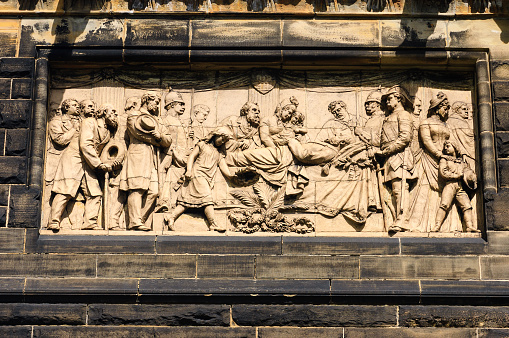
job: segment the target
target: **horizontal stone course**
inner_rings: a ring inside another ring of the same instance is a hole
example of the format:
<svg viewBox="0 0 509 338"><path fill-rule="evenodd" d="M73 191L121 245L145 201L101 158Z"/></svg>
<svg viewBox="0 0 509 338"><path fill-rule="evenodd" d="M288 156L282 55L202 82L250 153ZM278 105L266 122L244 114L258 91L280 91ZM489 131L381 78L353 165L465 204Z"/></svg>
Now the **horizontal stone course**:
<svg viewBox="0 0 509 338"><path fill-rule="evenodd" d="M173 48L184 47L188 47L190 43L189 26L189 20L181 20L147 19L135 19L126 21L126 36L124 46L170 47Z"/></svg>
<svg viewBox="0 0 509 338"><path fill-rule="evenodd" d="M116 295L136 295L138 292L138 280L134 279L92 278L27 278L24 290L25 295L48 295L52 296L57 295L79 295L103 295L107 296Z"/></svg>
<svg viewBox="0 0 509 338"><path fill-rule="evenodd" d="M155 236L117 236L113 235L103 236L71 235L41 235L37 242L37 251L43 253L133 253L140 253L155 254Z"/></svg>
<svg viewBox="0 0 509 338"><path fill-rule="evenodd" d="M197 258L197 278L254 278L255 268L255 260L254 256L222 256L210 255L212 256L204 255Z"/></svg>
<svg viewBox="0 0 509 338"><path fill-rule="evenodd" d="M424 280L420 282L421 293L422 297L432 297L431 299L437 299L433 297L457 297L459 298L468 297L509 297L509 281L442 281L438 280L434 281L428 281ZM488 298L485 299L489 302Z"/></svg>
<svg viewBox="0 0 509 338"><path fill-rule="evenodd" d="M344 237L293 237L287 236L283 238L283 255L360 255L364 254L383 255L390 255L399 254L399 238L366 238Z"/></svg>
<svg viewBox="0 0 509 338"><path fill-rule="evenodd" d="M419 296L420 292L419 281L395 280L333 280L331 282L331 295L335 296L410 296Z"/></svg>
<svg viewBox="0 0 509 338"><path fill-rule="evenodd" d="M34 58L15 57L5 58L0 58L0 78L31 78L34 70Z"/></svg>
<svg viewBox="0 0 509 338"><path fill-rule="evenodd" d="M91 304L88 309L88 325L141 325L174 326L230 326L230 307L226 305L203 305L185 304L153 305L139 304L135 305L129 304Z"/></svg>
<svg viewBox="0 0 509 338"><path fill-rule="evenodd" d="M396 328L345 328L345 333L344 338L361 338L380 337L403 338L427 338L431 337L438 338L478 338L476 329L460 328L411 328L400 327Z"/></svg>
<svg viewBox="0 0 509 338"><path fill-rule="evenodd" d="M86 305L82 304L40 304L9 303L1 305L0 309L0 325L82 325L86 324Z"/></svg>
<svg viewBox="0 0 509 338"><path fill-rule="evenodd" d="M485 306L399 306L399 322L401 326L418 327L507 327L509 323L509 308L505 306L493 307Z"/></svg>
<svg viewBox="0 0 509 338"><path fill-rule="evenodd" d="M32 326L0 326L0 336L5 337L17 337L21 338L24 337L28 338L32 338Z"/></svg>
<svg viewBox="0 0 509 338"><path fill-rule="evenodd" d="M482 274L481 279L509 279L509 256L489 256L487 257L481 257L481 268Z"/></svg>
<svg viewBox="0 0 509 338"><path fill-rule="evenodd" d="M256 262L256 277L261 279L268 278L298 278L359 278L359 258L348 256L259 256Z"/></svg>
<svg viewBox="0 0 509 338"><path fill-rule="evenodd" d="M343 338L343 333L344 329L341 327L333 327L321 328L317 327L311 328L303 328L287 327L283 328L275 327L259 327L258 330L258 338L305 338L314 337Z"/></svg>
<svg viewBox="0 0 509 338"><path fill-rule="evenodd" d="M401 254L404 255L479 255L485 253L487 244L482 238L400 238L401 244Z"/></svg>
<svg viewBox="0 0 509 338"><path fill-rule="evenodd" d="M24 253L25 229L18 229L0 228L0 253Z"/></svg>
<svg viewBox="0 0 509 338"><path fill-rule="evenodd" d="M240 304L232 306L232 317L235 324L242 326L288 326L311 327L356 326L392 326L396 325L396 306L374 306L352 305L250 305Z"/></svg>
<svg viewBox="0 0 509 338"><path fill-rule="evenodd" d="M258 254L262 255L271 254L281 254L281 236L265 237L231 236L220 238L208 236L157 236L156 251L160 254L185 254L183 253L196 254Z"/></svg>
<svg viewBox="0 0 509 338"><path fill-rule="evenodd" d="M13 276L53 277L95 277L96 273L96 255L52 255L30 254L0 254L0 276L8 277Z"/></svg>

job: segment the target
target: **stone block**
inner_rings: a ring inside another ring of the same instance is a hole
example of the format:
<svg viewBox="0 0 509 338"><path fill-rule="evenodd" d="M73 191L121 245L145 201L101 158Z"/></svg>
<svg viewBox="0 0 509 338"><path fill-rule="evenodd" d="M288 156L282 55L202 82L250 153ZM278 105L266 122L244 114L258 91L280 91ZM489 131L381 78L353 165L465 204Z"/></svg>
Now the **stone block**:
<svg viewBox="0 0 509 338"><path fill-rule="evenodd" d="M9 227L38 228L40 221L40 206L41 192L37 189L32 189L22 185L17 186L12 186L10 195ZM9 158L17 159L17 157L11 157ZM25 161L27 160L21 158ZM24 175L26 176L26 171Z"/></svg>
<svg viewBox="0 0 509 338"><path fill-rule="evenodd" d="M13 79L12 82L12 90L11 99L28 99L32 98L32 80L30 79Z"/></svg>
<svg viewBox="0 0 509 338"><path fill-rule="evenodd" d="M509 269L507 269L507 264L509 264L509 256L489 256L485 257L481 257L481 268L482 274L481 279L509 279Z"/></svg>
<svg viewBox="0 0 509 338"><path fill-rule="evenodd" d="M86 305L80 304L37 304L15 303L3 304L0 308L0 325L82 325L86 324Z"/></svg>
<svg viewBox="0 0 509 338"><path fill-rule="evenodd" d="M204 255L197 258L197 278L254 278L255 264L255 260L254 256L220 256L210 255L212 256Z"/></svg>
<svg viewBox="0 0 509 338"><path fill-rule="evenodd" d="M195 20L191 21L191 48L197 47L230 48L255 47L259 49L270 47L281 47L281 25L279 20L219 20L205 19L203 20Z"/></svg>
<svg viewBox="0 0 509 338"><path fill-rule="evenodd" d="M479 255L485 253L486 247L486 242L481 238L400 238L401 242L401 254L404 255Z"/></svg>
<svg viewBox="0 0 509 338"><path fill-rule="evenodd" d="M416 48L422 47L431 48L445 48L447 35L446 28L446 21L442 21L423 19L417 19L405 18L400 20L383 20L381 23L382 47L393 47L403 48L407 47Z"/></svg>
<svg viewBox="0 0 509 338"><path fill-rule="evenodd" d="M33 74L34 68L34 58L19 57L15 58L11 57L9 58L0 58L0 78L31 78Z"/></svg>
<svg viewBox="0 0 509 338"><path fill-rule="evenodd" d="M28 254L1 254L0 275L7 277L10 276L50 277L96 277L96 257L88 255L50 255Z"/></svg>
<svg viewBox="0 0 509 338"><path fill-rule="evenodd" d="M4 78L6 79L0 79L0 99L10 99L11 91L11 85L12 79L8 78Z"/></svg>
<svg viewBox="0 0 509 338"><path fill-rule="evenodd" d="M23 252L28 253L37 253L37 244L39 236L39 229L37 228L26 228L25 251Z"/></svg>
<svg viewBox="0 0 509 338"><path fill-rule="evenodd" d="M434 50L407 50L385 51L381 51L381 68L391 68L404 66L411 67L409 66L423 67L423 66L441 69L447 65L448 61L448 56L446 51Z"/></svg>
<svg viewBox="0 0 509 338"><path fill-rule="evenodd" d="M260 279L267 278L273 279L286 278L314 278L359 278L359 258L350 256L259 256L256 261L256 277Z"/></svg>
<svg viewBox="0 0 509 338"><path fill-rule="evenodd" d="M141 20L139 19L126 20L126 31L125 46L168 47L175 48L177 47L186 48L190 45L189 24L189 20L179 20L151 19L145 18Z"/></svg>
<svg viewBox="0 0 509 338"><path fill-rule="evenodd" d="M198 49L196 50L191 50L190 55L190 63L197 63L220 64L230 63L230 66L234 66L236 63L240 63L239 66L251 63L255 64L262 62L267 66L280 64L281 60L281 50L266 50L262 49L260 50L240 49L202 50Z"/></svg>
<svg viewBox="0 0 509 338"><path fill-rule="evenodd" d="M505 338L509 337L509 329L479 329L477 338Z"/></svg>
<svg viewBox="0 0 509 338"><path fill-rule="evenodd" d="M186 253L191 254L255 254L259 255L276 254L281 254L281 237L243 237L232 236L226 237L196 236L157 236L156 250L158 254L182 254Z"/></svg>
<svg viewBox="0 0 509 338"><path fill-rule="evenodd" d="M28 127L28 123L32 110L32 102L29 100L0 100L0 127L7 128L24 128Z"/></svg>
<svg viewBox="0 0 509 338"><path fill-rule="evenodd" d="M29 129L7 129L6 134L5 155L10 156L25 156L27 152L27 148L29 136Z"/></svg>
<svg viewBox="0 0 509 338"><path fill-rule="evenodd" d="M44 235L39 237L37 245L38 252L45 253L147 253L151 254L155 253L155 236L117 236L113 235L103 236L97 236L77 235L73 236L67 235Z"/></svg>
<svg viewBox="0 0 509 338"><path fill-rule="evenodd" d="M492 83L494 95L494 100L497 101L505 101L509 100L509 81L503 81L505 82L500 81L492 82Z"/></svg>
<svg viewBox="0 0 509 338"><path fill-rule="evenodd" d="M290 294L294 294L310 296L318 296L329 295L330 283L328 280L268 280L246 279L227 280L221 279L141 279L139 283L139 291L142 297L148 295L154 295L158 297L165 295L210 295L215 296L236 295L251 296L255 295L264 296L272 296Z"/></svg>
<svg viewBox="0 0 509 338"><path fill-rule="evenodd" d="M495 134L496 135L497 149L497 154L499 158L509 158L509 132L506 132L500 131Z"/></svg>
<svg viewBox="0 0 509 338"><path fill-rule="evenodd" d="M97 274L98 277L115 278L136 278L140 277L151 278L195 278L196 274L196 256L192 255L98 255Z"/></svg>
<svg viewBox="0 0 509 338"><path fill-rule="evenodd" d="M361 50L335 49L323 49L319 50L307 49L286 49L282 51L283 57L283 65L292 66L302 66L302 68L307 69L314 67L321 69L325 66L333 66L336 68L346 68L350 70L354 67L360 67L364 69L371 66L378 70L380 63L380 52L373 50Z"/></svg>
<svg viewBox="0 0 509 338"><path fill-rule="evenodd" d="M1 156L5 155L4 150L5 152L5 136L6 130L4 129L0 129L0 156Z"/></svg>
<svg viewBox="0 0 509 338"><path fill-rule="evenodd" d="M282 254L287 255L359 255L363 254L372 255L390 255L399 254L399 240L396 238L370 238L338 237L292 237L288 236L283 238L283 249Z"/></svg>
<svg viewBox="0 0 509 338"><path fill-rule="evenodd" d="M0 253L24 253L24 245L25 229L0 228Z"/></svg>
<svg viewBox="0 0 509 338"><path fill-rule="evenodd" d="M86 278L27 278L24 292L26 296L35 295L47 295L53 297L57 295L61 295L69 297L77 295L82 296L91 296L95 295L104 296L120 295L127 296L127 295L136 296L138 291L138 280L134 279L122 279Z"/></svg>
<svg viewBox="0 0 509 338"><path fill-rule="evenodd" d="M6 227L7 225L7 207L0 207L0 227Z"/></svg>
<svg viewBox="0 0 509 338"><path fill-rule="evenodd" d="M0 57L14 57L16 53L17 34L17 30L15 31L0 31L0 44L2 47L0 50Z"/></svg>
<svg viewBox="0 0 509 338"><path fill-rule="evenodd" d="M230 307L226 305L186 304L153 305L139 304L91 304L88 310L88 325L145 325L168 326L230 326Z"/></svg>
<svg viewBox="0 0 509 338"><path fill-rule="evenodd" d="M59 49L57 48L47 51L47 56L51 61L60 62L89 62L94 59L93 63L102 64L105 66L109 66L113 62L122 62L123 52L124 50L119 48L115 49L102 48L98 49L90 48L68 48ZM41 88L36 81L36 83L36 89ZM45 80L48 79L43 76L41 80ZM147 61L147 57L145 57L145 62Z"/></svg>
<svg viewBox="0 0 509 338"><path fill-rule="evenodd" d="M368 47L375 48L379 47L379 21L371 20L354 21L350 20L284 20L283 25L283 46L292 48L325 47Z"/></svg>
<svg viewBox="0 0 509 338"><path fill-rule="evenodd" d="M509 308L502 306L498 307L480 306L399 306L399 325L410 327L461 327L465 328L480 327L506 327L509 323Z"/></svg>
<svg viewBox="0 0 509 338"><path fill-rule="evenodd" d="M179 65L183 67L188 67L190 56L189 50L185 49L167 49L163 50L159 49L123 49L123 57L125 62L134 63L147 63L147 58L151 62L158 62L165 63L171 60L172 67Z"/></svg>
<svg viewBox="0 0 509 338"><path fill-rule="evenodd" d="M0 206L6 206L8 205L9 195L10 186L6 184L4 185L0 185Z"/></svg>
<svg viewBox="0 0 509 338"><path fill-rule="evenodd" d="M409 296L420 296L419 281L381 280L331 280L331 295L344 296Z"/></svg>
<svg viewBox="0 0 509 338"><path fill-rule="evenodd" d="M318 337L343 338L343 328L339 327L319 328L301 328L289 327L285 328L273 327L262 327L258 329L258 338L299 338Z"/></svg>
<svg viewBox="0 0 509 338"><path fill-rule="evenodd" d="M493 60L490 62L491 68L491 77L493 81L509 81L509 61L505 60Z"/></svg>
<svg viewBox="0 0 509 338"><path fill-rule="evenodd" d="M435 257L429 256L369 257L360 256L360 278L375 278L406 279L434 279L438 278L457 279L480 279L479 262L479 257L459 257L451 256Z"/></svg>
<svg viewBox="0 0 509 338"><path fill-rule="evenodd" d="M509 225L507 221L508 213L507 215L507 210L509 210L509 190L507 189L499 188L497 194L495 194L488 199L485 204L485 208L486 222L488 230L493 230L500 231L509 230ZM499 159L498 162L505 161L500 159Z"/></svg>
<svg viewBox="0 0 509 338"><path fill-rule="evenodd" d="M0 295L5 296L3 297L10 295L16 295L20 296L23 295L24 289L25 279L23 278L3 278L1 279L0 290Z"/></svg>
<svg viewBox="0 0 509 338"><path fill-rule="evenodd" d="M397 328L345 328L345 333L344 338L359 338L380 337L403 338L426 338L430 337L443 338L477 338L477 334L476 329L452 328L409 328L399 327Z"/></svg>
<svg viewBox="0 0 509 338"><path fill-rule="evenodd" d="M46 337L80 337L87 338L110 337L139 337L143 338L156 337L180 337L207 338L211 337L232 338L244 337L248 338L252 338L256 337L256 328L234 327L213 327L185 326L175 327L153 326L89 326L34 326L33 338Z"/></svg>
<svg viewBox="0 0 509 338"><path fill-rule="evenodd" d="M396 306L374 306L352 305L254 305L240 304L232 306L232 318L234 323L241 326L288 326L311 327L362 326L392 326L396 325Z"/></svg>
<svg viewBox="0 0 509 338"><path fill-rule="evenodd" d="M488 254L501 255L509 255L509 232L501 231L487 231L488 241Z"/></svg>
<svg viewBox="0 0 509 338"><path fill-rule="evenodd" d="M28 338L32 338L32 326L0 326L0 336L7 337L17 337L21 338L24 337ZM1 37L0 39L0 44L1 42Z"/></svg>
<svg viewBox="0 0 509 338"><path fill-rule="evenodd" d="M0 184L10 184L8 183L17 184L25 184L27 179L27 159L24 157L0 157Z"/></svg>
<svg viewBox="0 0 509 338"><path fill-rule="evenodd" d="M487 300L491 297L505 297L509 296L509 282L505 281L426 281L424 280L420 282L421 286L421 291L422 297L430 297L431 300L438 299L445 297L458 297L458 299L463 299L467 297L475 297L473 298L486 297Z"/></svg>
<svg viewBox="0 0 509 338"><path fill-rule="evenodd" d="M509 21L505 20L496 20L490 19L486 20L466 20L448 21L449 40L449 48L490 48L501 46L507 47L507 41L504 41L502 32L505 32L509 26ZM484 34L478 34L481 30Z"/></svg>
<svg viewBox="0 0 509 338"><path fill-rule="evenodd" d="M507 159L498 159L497 164L498 162L499 182L501 187L508 187L509 185L509 160Z"/></svg>

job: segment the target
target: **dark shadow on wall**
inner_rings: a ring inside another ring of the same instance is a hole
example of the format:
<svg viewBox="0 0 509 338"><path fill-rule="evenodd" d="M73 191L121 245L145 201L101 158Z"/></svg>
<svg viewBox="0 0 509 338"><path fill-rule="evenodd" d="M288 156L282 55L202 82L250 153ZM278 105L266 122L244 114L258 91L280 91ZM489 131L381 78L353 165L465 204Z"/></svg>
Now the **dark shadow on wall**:
<svg viewBox="0 0 509 338"><path fill-rule="evenodd" d="M108 8L104 8L106 4L110 4L110 0L58 0L59 2L58 8L62 8L64 11L68 11L73 10L82 12L83 11L87 11L107 9ZM49 0L19 0L18 4L20 10L37 10L37 3L47 3ZM6 0L0 0L5 2Z"/></svg>

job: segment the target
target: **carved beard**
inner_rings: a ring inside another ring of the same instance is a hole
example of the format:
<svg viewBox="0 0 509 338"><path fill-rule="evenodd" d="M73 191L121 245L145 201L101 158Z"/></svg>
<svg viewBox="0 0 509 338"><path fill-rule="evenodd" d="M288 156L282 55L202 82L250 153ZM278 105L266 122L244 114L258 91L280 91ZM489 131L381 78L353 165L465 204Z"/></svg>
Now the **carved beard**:
<svg viewBox="0 0 509 338"><path fill-rule="evenodd" d="M249 124L253 127L257 127L259 126L259 122L260 122L259 118L251 118L248 116L246 116L246 119Z"/></svg>
<svg viewBox="0 0 509 338"><path fill-rule="evenodd" d="M109 116L107 115L105 118L106 124L111 127L115 129L116 129L118 125L118 121L117 120L113 118L113 119Z"/></svg>

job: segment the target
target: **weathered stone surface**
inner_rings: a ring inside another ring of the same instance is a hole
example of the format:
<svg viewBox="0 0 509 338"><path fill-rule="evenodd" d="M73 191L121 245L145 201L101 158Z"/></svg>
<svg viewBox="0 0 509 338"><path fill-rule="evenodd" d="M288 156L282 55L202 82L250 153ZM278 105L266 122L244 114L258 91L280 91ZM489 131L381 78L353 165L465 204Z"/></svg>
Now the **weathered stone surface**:
<svg viewBox="0 0 509 338"><path fill-rule="evenodd" d="M0 228L0 253L23 253L24 249L24 243L25 229L12 229Z"/></svg>
<svg viewBox="0 0 509 338"><path fill-rule="evenodd" d="M509 132L506 132L500 131L496 133L497 149L497 154L499 158L508 158L509 156Z"/></svg>
<svg viewBox="0 0 509 338"><path fill-rule="evenodd" d="M182 254L186 253L207 254L259 254L263 255L270 254L281 254L281 237L252 237L248 238L244 237L224 237L220 238L207 236L157 236L156 250L158 254Z"/></svg>
<svg viewBox="0 0 509 338"><path fill-rule="evenodd" d="M509 25L509 21L505 20L497 20L490 19L486 20L472 20L466 21L462 20L456 21L449 21L448 26L449 36L450 38L449 47L454 48L479 48L483 47L490 48L497 46L506 46L507 42L501 39L503 32L507 31ZM483 34L478 34L481 30Z"/></svg>
<svg viewBox="0 0 509 338"><path fill-rule="evenodd" d="M509 320L509 308L505 307L467 306L400 306L399 313L399 322L401 326L418 327L507 327Z"/></svg>
<svg viewBox="0 0 509 338"><path fill-rule="evenodd" d="M155 236L117 236L113 235L105 236L96 236L78 235L74 236L66 235L45 235L40 237L37 244L39 252L44 253L147 253L151 254L155 253Z"/></svg>
<svg viewBox="0 0 509 338"><path fill-rule="evenodd" d="M29 304L15 303L13 304L3 304L0 308L0 325L84 325L86 322L86 305L76 304Z"/></svg>
<svg viewBox="0 0 509 338"><path fill-rule="evenodd" d="M383 20L381 23L382 47L397 47L401 48L408 47L413 47L442 48L446 47L446 21L442 21L421 19L416 19L407 18L399 20Z"/></svg>
<svg viewBox="0 0 509 338"><path fill-rule="evenodd" d="M449 297L459 297L460 299L466 297L507 297L509 294L509 282L505 281L426 281L424 280L420 282L421 286L421 292L423 297Z"/></svg>
<svg viewBox="0 0 509 338"><path fill-rule="evenodd" d="M24 128L28 127L29 118L31 114L32 108L32 102L29 100L0 100L0 127L9 128Z"/></svg>
<svg viewBox="0 0 509 338"><path fill-rule="evenodd" d="M488 256L486 257L481 257L481 263L482 279L509 279L509 269L507 269L507 264L509 264L509 257L505 256Z"/></svg>
<svg viewBox="0 0 509 338"><path fill-rule="evenodd" d="M289 328L267 327L262 327L258 329L258 338L299 338L318 337L343 338L343 328L339 327L335 328Z"/></svg>
<svg viewBox="0 0 509 338"><path fill-rule="evenodd" d="M381 66L383 70L386 65L388 69L393 68L396 66L417 67L429 66L438 67L443 67L448 63L447 51L431 50L404 50L390 51L383 50L381 53Z"/></svg>
<svg viewBox="0 0 509 338"><path fill-rule="evenodd" d="M330 283L328 280L272 280L238 279L233 280L217 279L141 279L139 283L139 291L142 297L145 295L210 295L218 296L231 295L257 295L261 296L274 295L293 294L315 296L329 295Z"/></svg>
<svg viewBox="0 0 509 338"><path fill-rule="evenodd" d="M189 29L189 20L173 20L151 19L144 19L127 20L126 25L126 35L125 46L173 47L188 47L190 42Z"/></svg>
<svg viewBox="0 0 509 338"><path fill-rule="evenodd" d="M479 329L477 338L504 338L509 336L509 329Z"/></svg>
<svg viewBox="0 0 509 338"><path fill-rule="evenodd" d="M349 278L359 278L359 258L348 256L259 256L256 261L256 277L259 278Z"/></svg>
<svg viewBox="0 0 509 338"><path fill-rule="evenodd" d="M48 295L52 296L57 295L103 295L107 296L116 295L136 295L138 287L138 280L132 279L77 278L27 278L24 291L26 295Z"/></svg>
<svg viewBox="0 0 509 338"><path fill-rule="evenodd" d="M22 156L26 155L27 151L27 147L29 136L29 129L7 129L6 132L6 136L5 155L12 156Z"/></svg>
<svg viewBox="0 0 509 338"><path fill-rule="evenodd" d="M5 227L7 226L7 207L0 207L0 226Z"/></svg>
<svg viewBox="0 0 509 338"><path fill-rule="evenodd" d="M322 49L316 50L301 48L303 49L295 49L286 49L282 51L283 59L283 65L296 66L300 66L304 68L317 67L321 69L325 66L331 66L348 68L351 67L358 67L360 63L363 65L363 69L369 69L371 66L378 70L380 63L380 52L375 50L361 50L361 51L345 49Z"/></svg>
<svg viewBox="0 0 509 338"><path fill-rule="evenodd" d="M0 290L0 295L16 295L20 296L22 295L24 290L25 280L24 278L3 278L1 279Z"/></svg>
<svg viewBox="0 0 509 338"><path fill-rule="evenodd" d="M12 79L8 78L4 79L0 79L0 99L10 99L11 91L11 87Z"/></svg>
<svg viewBox="0 0 509 338"><path fill-rule="evenodd" d="M360 278L389 278L393 279L408 278L412 279L417 278L427 279L432 278L480 279L479 262L479 257L456 257L452 256L436 257L403 256L395 257L364 257L360 256Z"/></svg>
<svg viewBox="0 0 509 338"><path fill-rule="evenodd" d="M486 242L481 238L401 238L401 254L406 255L466 255L483 254L486 249Z"/></svg>
<svg viewBox="0 0 509 338"><path fill-rule="evenodd" d="M231 256L199 255L197 262L197 278L254 278L255 268L255 261L254 256Z"/></svg>
<svg viewBox="0 0 509 338"><path fill-rule="evenodd" d="M9 226L12 227L37 228L40 222L40 206L41 192L37 189L31 189L22 185L20 186L12 186L10 196ZM25 170L23 180L21 183L25 183L26 172ZM19 159L16 157L10 157L13 159ZM23 169L25 164L27 163L23 162ZM27 159L20 158L25 161Z"/></svg>
<svg viewBox="0 0 509 338"><path fill-rule="evenodd" d="M420 295L419 282L417 281L379 280L331 280L331 295L346 296L416 296Z"/></svg>
<svg viewBox="0 0 509 338"><path fill-rule="evenodd" d="M0 44L2 47L0 51L0 57L14 57L16 53L16 49L18 29L18 20L11 20L2 18L2 23L0 23Z"/></svg>
<svg viewBox="0 0 509 338"><path fill-rule="evenodd" d="M488 241L488 254L503 255L509 254L509 232L499 231L487 231Z"/></svg>
<svg viewBox="0 0 509 338"><path fill-rule="evenodd" d="M192 34L191 47L206 47L237 48L258 46L258 48L269 47L277 47L281 46L280 20L265 20L261 21L249 20L238 21L234 20L193 20L191 23Z"/></svg>
<svg viewBox="0 0 509 338"><path fill-rule="evenodd" d="M500 188L497 194L493 195L490 199L486 201L485 206L486 223L488 230L509 230L509 225L507 221L507 216L506 211L509 207L509 191L506 189ZM501 162L500 158L498 161Z"/></svg>
<svg viewBox="0 0 509 338"><path fill-rule="evenodd" d="M8 185L0 185L0 205L2 206L6 206L8 205L9 197L10 186Z"/></svg>
<svg viewBox="0 0 509 338"><path fill-rule="evenodd" d="M235 323L242 326L295 326L306 327L315 326L319 327L344 326L389 326L396 325L396 306L359 306L327 305L233 305L232 310L232 318Z"/></svg>
<svg viewBox="0 0 509 338"><path fill-rule="evenodd" d="M498 162L499 182L502 187L508 187L509 185L509 160L507 159L498 159L497 164Z"/></svg>
<svg viewBox="0 0 509 338"><path fill-rule="evenodd" d="M12 57L10 58L0 58L0 77L5 78L29 78L32 76L34 69L34 58L18 57Z"/></svg>
<svg viewBox="0 0 509 338"><path fill-rule="evenodd" d="M501 82L502 81L497 81L492 83L494 95L494 100L497 101L505 101L509 100L509 81Z"/></svg>
<svg viewBox="0 0 509 338"><path fill-rule="evenodd" d="M221 64L229 63L233 65L233 64L240 61L242 62L237 64L242 68L242 64L254 64L263 62L265 66L278 65L281 61L281 50L268 50L262 49L258 50L242 49L202 50L198 49L196 50L191 50L190 55L190 60L191 64L196 63Z"/></svg>
<svg viewBox="0 0 509 338"><path fill-rule="evenodd" d="M27 175L27 159L24 157L0 157L0 183L3 184L13 183L14 184L22 184L26 183Z"/></svg>
<svg viewBox="0 0 509 338"><path fill-rule="evenodd" d="M335 21L329 20L314 20L310 21L300 20L285 20L283 23L283 46L288 47L299 47L303 48L310 47L379 47L379 22L372 20L366 20L354 22L349 20L344 21L340 20Z"/></svg>
<svg viewBox="0 0 509 338"><path fill-rule="evenodd" d="M194 278L196 275L196 256L192 255L98 255L97 274L98 277L116 278L127 277L180 278Z"/></svg>
<svg viewBox="0 0 509 338"><path fill-rule="evenodd" d="M4 337L24 337L31 338L32 336L32 327L30 326L1 326L0 329L0 335Z"/></svg>
<svg viewBox="0 0 509 338"><path fill-rule="evenodd" d="M108 337L112 338L135 337L145 338L162 337L175 337L182 338L186 337L205 338L214 337L221 338L256 337L256 328L228 327L199 327L185 326L175 327L153 326L89 326L35 326L33 338L48 337L78 337L89 338Z"/></svg>
<svg viewBox="0 0 509 338"><path fill-rule="evenodd" d="M346 255L350 254L355 255L365 254L384 255L399 254L399 240L396 238L363 238L341 237L284 237L283 244L283 254L303 255L307 254L312 255Z"/></svg>
<svg viewBox="0 0 509 338"><path fill-rule="evenodd" d="M20 276L43 277L96 277L96 255L51 255L29 254L1 254L0 276Z"/></svg>
<svg viewBox="0 0 509 338"><path fill-rule="evenodd" d="M140 304L136 305L126 304L89 304L88 317L90 325L142 325L175 326L229 326L230 322L230 308L226 305L197 305L191 304L181 305L177 304L165 305L150 305Z"/></svg>
<svg viewBox="0 0 509 338"><path fill-rule="evenodd" d="M345 328L345 333L344 338L358 338L381 337L404 338L426 338L430 337L445 338L477 338L477 334L475 329L451 328L406 328L402 327L400 328Z"/></svg>
<svg viewBox="0 0 509 338"><path fill-rule="evenodd" d="M494 81L500 81L509 80L509 61L505 60L492 60L490 63L492 69L491 74L493 82Z"/></svg>
<svg viewBox="0 0 509 338"><path fill-rule="evenodd" d="M37 251L37 241L39 237L39 229L37 228L26 228L25 231L26 231L25 248L25 253L36 253Z"/></svg>
<svg viewBox="0 0 509 338"><path fill-rule="evenodd" d="M30 99L32 96L32 80L30 79L13 79L12 82L12 90L11 99Z"/></svg>

